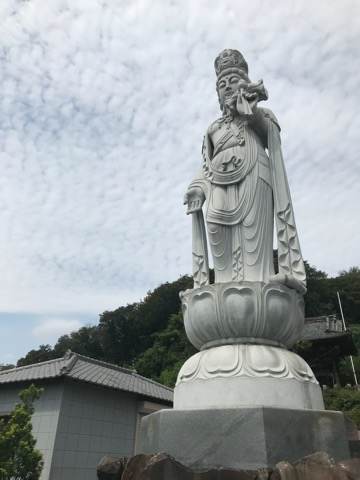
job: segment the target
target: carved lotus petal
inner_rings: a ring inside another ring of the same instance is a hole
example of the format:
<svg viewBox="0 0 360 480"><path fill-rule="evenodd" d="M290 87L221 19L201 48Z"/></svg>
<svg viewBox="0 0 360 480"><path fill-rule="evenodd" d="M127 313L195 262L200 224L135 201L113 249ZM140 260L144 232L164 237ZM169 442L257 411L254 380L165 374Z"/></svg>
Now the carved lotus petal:
<svg viewBox="0 0 360 480"><path fill-rule="evenodd" d="M288 356L288 361L290 369L293 373L301 378L310 380L314 378L314 375L311 369L308 365L302 358L295 354Z"/></svg>
<svg viewBox="0 0 360 480"><path fill-rule="evenodd" d="M259 344L277 347L290 347L301 338L301 334L304 323L303 298L298 292L281 284L243 281L209 285L185 292L182 297L185 330L190 341L197 349L206 349L227 344Z"/></svg>
<svg viewBox="0 0 360 480"><path fill-rule="evenodd" d="M199 349L209 338L214 339L221 338L222 335L219 323L217 320L216 298L212 289L207 286L202 289L198 289L194 291L192 304L187 306L187 314L184 318L185 327L188 337L193 344ZM191 328L188 327L190 323Z"/></svg>
<svg viewBox="0 0 360 480"><path fill-rule="evenodd" d="M241 367L240 363L242 363L239 354L239 347L230 345L232 346L222 346L215 349L211 349L205 352L202 364L206 366L206 371L210 374L232 374Z"/></svg>
<svg viewBox="0 0 360 480"><path fill-rule="evenodd" d="M228 287L224 289L221 301L224 313L225 331L228 337L235 337L239 335L240 328L239 326L241 325L243 336L252 336L254 332L253 331L257 318L257 308L256 295L251 288Z"/></svg>
<svg viewBox="0 0 360 480"><path fill-rule="evenodd" d="M199 352L191 357L185 362L180 371L178 375L178 382L183 381L189 380L191 377L195 376L199 368L199 364L201 359L202 354Z"/></svg>
<svg viewBox="0 0 360 480"><path fill-rule="evenodd" d="M177 384L186 383L191 383L210 379L229 378L244 378L263 379L267 378L290 379L299 381L303 384L309 382L317 385L317 381L310 368L303 359L292 352L275 347L255 345L225 345L227 346L214 347L196 354L185 363L179 374Z"/></svg>
<svg viewBox="0 0 360 480"><path fill-rule="evenodd" d="M287 366L283 356L278 354L278 349L261 346L257 346L253 349L252 346L246 346L246 368L258 374L263 375L272 375L281 376L286 374L287 370Z"/></svg>

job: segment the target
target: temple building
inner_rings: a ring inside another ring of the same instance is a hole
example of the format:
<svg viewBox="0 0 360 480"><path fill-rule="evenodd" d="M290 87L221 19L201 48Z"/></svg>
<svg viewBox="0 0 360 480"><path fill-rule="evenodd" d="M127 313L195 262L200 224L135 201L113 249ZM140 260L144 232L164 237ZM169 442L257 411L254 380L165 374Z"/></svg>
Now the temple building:
<svg viewBox="0 0 360 480"><path fill-rule="evenodd" d="M309 317L305 319L305 326L302 339L305 348L301 350L300 355L308 362L320 384L331 387L341 384L339 376L339 362L347 356L359 354L353 340L351 330L344 329L342 321L334 315L329 316Z"/></svg>
<svg viewBox="0 0 360 480"><path fill-rule="evenodd" d="M40 480L96 480L96 467L102 457L106 454L117 456L133 456L139 437L140 420L143 416L163 408L171 408L173 395L171 389L139 375L133 371L86 357L69 351L63 358L17 368L0 372L0 417L8 416L14 407L19 402L18 393L33 383L45 389L35 405L35 412L32 419L34 436L37 441L37 447L43 455L44 465Z"/></svg>

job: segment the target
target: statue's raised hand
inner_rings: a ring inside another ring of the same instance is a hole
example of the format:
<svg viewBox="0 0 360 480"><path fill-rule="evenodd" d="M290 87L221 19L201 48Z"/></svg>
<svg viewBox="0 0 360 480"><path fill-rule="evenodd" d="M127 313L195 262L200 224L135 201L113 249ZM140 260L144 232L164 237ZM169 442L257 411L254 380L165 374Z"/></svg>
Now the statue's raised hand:
<svg viewBox="0 0 360 480"><path fill-rule="evenodd" d="M184 202L187 206L187 214L191 214L201 210L205 200L205 196L204 193L201 188L197 187L190 187L186 193L184 197Z"/></svg>
<svg viewBox="0 0 360 480"><path fill-rule="evenodd" d="M257 105L259 101L265 100L269 97L261 79L257 82L254 83L241 79L238 84L237 89L238 94L237 97L236 109L240 116L251 117L257 113Z"/></svg>

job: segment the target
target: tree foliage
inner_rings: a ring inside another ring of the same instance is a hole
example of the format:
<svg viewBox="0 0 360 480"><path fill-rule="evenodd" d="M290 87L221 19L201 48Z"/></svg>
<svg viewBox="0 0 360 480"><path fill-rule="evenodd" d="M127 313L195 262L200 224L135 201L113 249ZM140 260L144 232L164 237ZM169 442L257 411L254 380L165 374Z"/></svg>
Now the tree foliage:
<svg viewBox="0 0 360 480"><path fill-rule="evenodd" d="M8 420L0 419L0 480L38 480L40 476L43 466L42 455L35 447L36 441L32 434L32 429L31 418L34 411L34 403L40 396L43 390L32 385L20 392L19 396L21 400L15 407Z"/></svg>
<svg viewBox="0 0 360 480"><path fill-rule="evenodd" d="M168 386L174 386L176 381L177 374L184 361L196 352L195 348L188 342L183 326L183 319L181 314L172 314L166 328L153 334L152 338L153 342L152 346L143 352L137 359L135 366L139 373L147 377L150 377Z"/></svg>
<svg viewBox="0 0 360 480"><path fill-rule="evenodd" d="M360 267L353 267L346 271L340 272L339 276L330 280L334 291L339 291L341 298L342 306L344 315L348 323L355 324L360 324Z"/></svg>
<svg viewBox="0 0 360 480"><path fill-rule="evenodd" d="M354 374L350 359L350 357L346 357L340 362L339 367L339 374L343 385L349 384L354 385L355 383ZM347 326L352 331L352 337L354 342L357 347L359 354L360 352L360 324L351 324ZM360 383L360 356L358 355L352 357L356 376L357 376L357 382Z"/></svg>
<svg viewBox="0 0 360 480"><path fill-rule="evenodd" d="M80 354L94 358L101 358L103 355L103 349L99 337L98 326L86 326L81 328L77 331L75 331L68 335L64 335L59 338L53 349L54 359L64 355L68 349L75 351Z"/></svg>
<svg viewBox="0 0 360 480"><path fill-rule="evenodd" d="M347 271L341 271L337 277L329 278L326 273L316 269L305 262L307 278L307 293L305 297L305 312L307 317L334 314L340 315L337 294L339 291L344 315L348 323L355 324L360 324L360 268L356 267L352 267Z"/></svg>
<svg viewBox="0 0 360 480"><path fill-rule="evenodd" d="M358 427L360 427L360 390L352 388L331 388L323 391L324 400L326 409L333 410L341 411L355 422Z"/></svg>
<svg viewBox="0 0 360 480"><path fill-rule="evenodd" d="M324 315L333 314L337 312L332 301L331 302L332 296L330 290L329 280L326 273L311 266L305 261L306 276L307 278L307 292L305 296L305 313L306 317L314 317Z"/></svg>
<svg viewBox="0 0 360 480"><path fill-rule="evenodd" d="M38 349L34 349L30 351L23 357L19 359L17 363L17 367L45 361L55 358L54 352L51 345L40 345Z"/></svg>

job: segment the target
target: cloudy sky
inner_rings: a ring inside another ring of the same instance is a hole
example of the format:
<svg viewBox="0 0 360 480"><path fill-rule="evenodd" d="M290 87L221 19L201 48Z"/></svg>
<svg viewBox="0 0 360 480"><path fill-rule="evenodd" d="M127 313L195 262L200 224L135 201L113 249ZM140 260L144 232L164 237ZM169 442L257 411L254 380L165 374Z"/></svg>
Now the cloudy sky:
<svg viewBox="0 0 360 480"><path fill-rule="evenodd" d="M224 48L238 48L249 62L251 79L263 78L270 96L267 106L275 112L282 127L283 147L304 258L331 275L360 263L359 189L360 171L358 140L360 133L359 100L360 1L326 0L229 1L191 0L0 0L1 49L0 142L0 363L13 361L41 343L53 343L59 335L97 321L98 313L141 298L148 290L191 270L190 219L184 214L182 199L187 185L201 164L201 138L208 124L218 116L213 59Z"/></svg>

